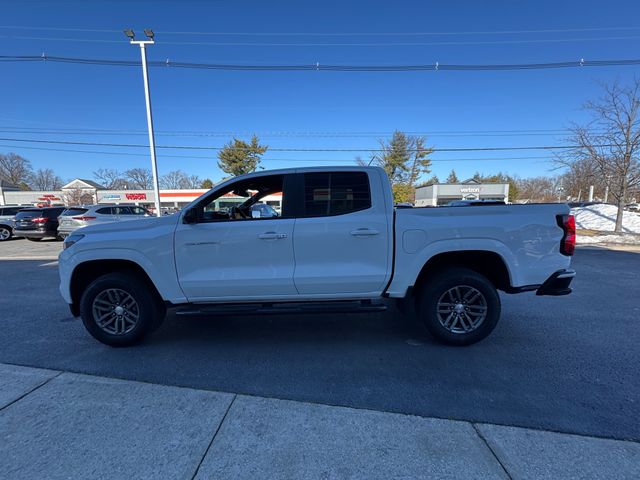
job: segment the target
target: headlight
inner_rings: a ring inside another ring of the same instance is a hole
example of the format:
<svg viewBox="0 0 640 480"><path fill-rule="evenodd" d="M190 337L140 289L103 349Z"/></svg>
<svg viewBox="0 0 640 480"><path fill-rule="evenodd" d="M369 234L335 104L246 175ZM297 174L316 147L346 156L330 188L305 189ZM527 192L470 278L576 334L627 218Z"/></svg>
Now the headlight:
<svg viewBox="0 0 640 480"><path fill-rule="evenodd" d="M86 235L80 234L73 234L67 237L66 237L63 243L63 249L67 249L68 248L82 239Z"/></svg>

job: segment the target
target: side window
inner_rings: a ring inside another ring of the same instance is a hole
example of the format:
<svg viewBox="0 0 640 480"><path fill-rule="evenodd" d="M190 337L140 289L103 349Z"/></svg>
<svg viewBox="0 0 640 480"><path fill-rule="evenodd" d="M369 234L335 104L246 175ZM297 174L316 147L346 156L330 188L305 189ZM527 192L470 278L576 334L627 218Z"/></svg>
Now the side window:
<svg viewBox="0 0 640 480"><path fill-rule="evenodd" d="M286 194L284 193L285 175L266 175L237 181L218 191L200 204L199 222L250 220L261 220L277 218L281 216L276 210L262 203L262 199L271 195L282 195L282 212L286 213Z"/></svg>
<svg viewBox="0 0 640 480"><path fill-rule="evenodd" d="M112 207L112 213L116 215L130 215L132 214L129 206L116 206L116 207Z"/></svg>
<svg viewBox="0 0 640 480"><path fill-rule="evenodd" d="M366 209L371 207L371 200L368 176L366 172L326 172L321 173L304 173L304 217L339 215Z"/></svg>
<svg viewBox="0 0 640 480"><path fill-rule="evenodd" d="M112 213L112 208L110 207L104 207L99 209L98 210L97 208L96 213L104 215L111 215Z"/></svg>
<svg viewBox="0 0 640 480"><path fill-rule="evenodd" d="M133 214L142 216L148 214L148 213L144 208L137 206L132 206L130 207L129 207L132 213Z"/></svg>

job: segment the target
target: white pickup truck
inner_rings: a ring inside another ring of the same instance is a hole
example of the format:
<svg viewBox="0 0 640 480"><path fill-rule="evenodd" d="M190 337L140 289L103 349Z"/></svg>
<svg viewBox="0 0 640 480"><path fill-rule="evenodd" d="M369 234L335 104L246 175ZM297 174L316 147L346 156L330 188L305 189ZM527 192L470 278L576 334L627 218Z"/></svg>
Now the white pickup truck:
<svg viewBox="0 0 640 480"><path fill-rule="evenodd" d="M170 307L180 315L255 314L297 312L370 312L385 309L389 298L415 301L417 317L435 338L447 344L468 345L484 338L496 327L501 307L498 291L516 293L536 290L538 295L563 295L571 292L569 286L576 273L569 267L575 244L575 222L565 204L515 205L493 205L429 208L394 208L391 188L384 170L376 167L331 167L262 171L224 181L175 215L85 227L67 237L59 258L60 290L74 316L81 316L87 330L98 340L112 346L132 345L159 327ZM271 208L254 208L265 196L282 194L281 213Z"/></svg>

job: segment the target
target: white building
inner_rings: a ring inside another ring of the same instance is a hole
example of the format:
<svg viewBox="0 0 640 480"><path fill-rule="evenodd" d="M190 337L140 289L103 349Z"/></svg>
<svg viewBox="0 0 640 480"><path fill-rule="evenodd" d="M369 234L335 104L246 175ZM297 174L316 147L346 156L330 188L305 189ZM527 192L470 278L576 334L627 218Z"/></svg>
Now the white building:
<svg viewBox="0 0 640 480"><path fill-rule="evenodd" d="M429 206L441 206L455 200L495 200L508 202L509 192L509 184L487 183L480 183L473 179L470 179L463 182L455 184L435 184L417 188L415 198L415 205L420 207Z"/></svg>

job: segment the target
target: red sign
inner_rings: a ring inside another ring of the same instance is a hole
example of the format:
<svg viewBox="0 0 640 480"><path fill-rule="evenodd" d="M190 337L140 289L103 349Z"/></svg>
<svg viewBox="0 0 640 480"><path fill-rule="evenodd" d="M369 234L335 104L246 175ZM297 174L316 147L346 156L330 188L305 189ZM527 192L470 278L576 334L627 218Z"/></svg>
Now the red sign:
<svg viewBox="0 0 640 480"><path fill-rule="evenodd" d="M146 200L146 193L126 193L125 196L127 200Z"/></svg>
<svg viewBox="0 0 640 480"><path fill-rule="evenodd" d="M43 196L38 198L38 200L49 201L57 201L61 199L59 198L54 195L43 195Z"/></svg>

